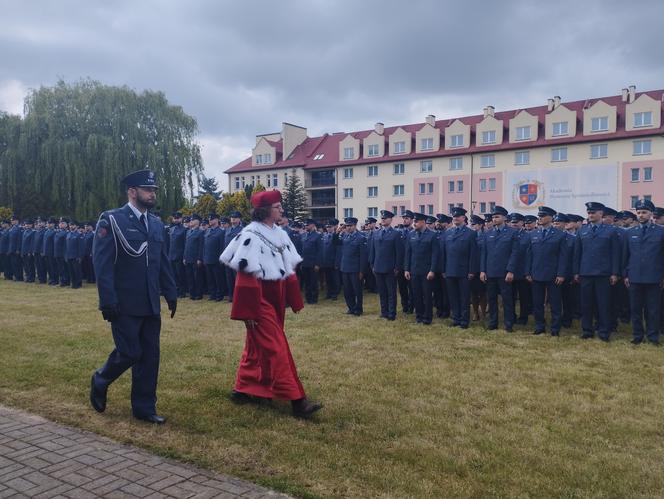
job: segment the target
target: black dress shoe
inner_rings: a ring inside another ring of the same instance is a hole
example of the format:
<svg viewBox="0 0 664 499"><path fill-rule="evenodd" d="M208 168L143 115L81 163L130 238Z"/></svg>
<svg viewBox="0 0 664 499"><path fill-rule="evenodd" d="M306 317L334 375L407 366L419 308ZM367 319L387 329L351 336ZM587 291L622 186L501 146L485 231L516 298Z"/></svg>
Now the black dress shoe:
<svg viewBox="0 0 664 499"><path fill-rule="evenodd" d="M90 402L92 406L97 412L101 413L105 411L107 400L107 392L99 390L95 387L94 378L95 380L95 375L93 374L91 381L90 398Z"/></svg>
<svg viewBox="0 0 664 499"><path fill-rule="evenodd" d="M495 326L491 325L493 326L488 326L487 329L491 331L493 330L497 330L497 326Z"/></svg>
<svg viewBox="0 0 664 499"><path fill-rule="evenodd" d="M641 339L634 339L630 340L630 343L634 345L638 345L642 343L643 340Z"/></svg>
<svg viewBox="0 0 664 499"><path fill-rule="evenodd" d="M291 402L292 406L292 413L295 418L309 419L312 415L323 407L322 403L310 402L305 398L297 400L294 400Z"/></svg>
<svg viewBox="0 0 664 499"><path fill-rule="evenodd" d="M551 336L554 337L559 337L559 332L551 332Z"/></svg>
<svg viewBox="0 0 664 499"><path fill-rule="evenodd" d="M166 418L158 415L157 414L145 415L141 415L134 413L134 417L139 420L154 424L161 425L165 424L166 422Z"/></svg>
<svg viewBox="0 0 664 499"><path fill-rule="evenodd" d="M654 341L648 340L648 343L656 347L661 347L662 345L660 341Z"/></svg>
<svg viewBox="0 0 664 499"><path fill-rule="evenodd" d="M580 338L584 340L591 339L595 336L591 333L583 333Z"/></svg>
<svg viewBox="0 0 664 499"><path fill-rule="evenodd" d="M513 332L513 328L511 326L509 327L505 327L505 331L508 333L512 333Z"/></svg>
<svg viewBox="0 0 664 499"><path fill-rule="evenodd" d="M396 319L396 317L394 316L388 316L387 319L389 321L395 321Z"/></svg>
<svg viewBox="0 0 664 499"><path fill-rule="evenodd" d="M546 331L542 330L537 330L533 332L533 335L540 335L544 333Z"/></svg>

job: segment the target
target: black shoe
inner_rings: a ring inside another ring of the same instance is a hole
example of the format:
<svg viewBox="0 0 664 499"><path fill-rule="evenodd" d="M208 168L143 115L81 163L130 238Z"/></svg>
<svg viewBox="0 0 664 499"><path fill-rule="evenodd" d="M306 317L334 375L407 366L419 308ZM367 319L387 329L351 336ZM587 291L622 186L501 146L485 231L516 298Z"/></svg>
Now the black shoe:
<svg viewBox="0 0 664 499"><path fill-rule="evenodd" d="M546 331L542 330L537 330L533 332L533 335L540 335L544 333Z"/></svg>
<svg viewBox="0 0 664 499"><path fill-rule="evenodd" d="M292 413L295 418L309 419L312 415L323 407L322 403L310 402L305 398L297 400L294 400L291 402L292 406Z"/></svg>
<svg viewBox="0 0 664 499"><path fill-rule="evenodd" d="M509 326L511 327L505 327L505 331L508 333L512 333L513 331L513 327Z"/></svg>
<svg viewBox="0 0 664 499"><path fill-rule="evenodd" d="M388 316L387 319L389 321L395 321L396 319L396 317L394 316Z"/></svg>
<svg viewBox="0 0 664 499"><path fill-rule="evenodd" d="M559 337L559 332L551 332L551 336L554 337Z"/></svg>
<svg viewBox="0 0 664 499"><path fill-rule="evenodd" d="M583 333L580 338L584 340L590 339L594 338L594 334L592 333Z"/></svg>
<svg viewBox="0 0 664 499"><path fill-rule="evenodd" d="M98 390L95 386L94 380L96 376L93 374L91 381L90 398L90 402L92 406L96 411L100 413L104 412L106 408L107 398L107 392Z"/></svg>
<svg viewBox="0 0 664 499"><path fill-rule="evenodd" d="M661 341L656 340L654 341L648 340L649 344L650 344L656 347L660 347L663 345L659 342Z"/></svg>
<svg viewBox="0 0 664 499"><path fill-rule="evenodd" d="M423 325L427 325L427 326L432 324L432 322L430 321L422 321L421 324Z"/></svg>
<svg viewBox="0 0 664 499"><path fill-rule="evenodd" d="M141 415L134 413L134 418L139 420L158 425L162 425L166 423L166 418L156 414L146 415Z"/></svg>
<svg viewBox="0 0 664 499"><path fill-rule="evenodd" d="M353 312L353 315L357 316L361 316L362 314L362 312L360 311L357 311Z"/></svg>
<svg viewBox="0 0 664 499"><path fill-rule="evenodd" d="M492 325L487 327L487 330L491 331L493 330L497 330L497 326L494 326Z"/></svg>
<svg viewBox="0 0 664 499"><path fill-rule="evenodd" d="M610 341L609 337L600 337L599 339L603 342L608 343Z"/></svg>
<svg viewBox="0 0 664 499"><path fill-rule="evenodd" d="M252 401L251 396L248 395L242 392L236 391L237 390L232 390L230 397L231 401L237 404L244 404L249 403Z"/></svg>
<svg viewBox="0 0 664 499"><path fill-rule="evenodd" d="M349 310L346 311L346 314L349 315L353 315L354 313L353 311L349 309Z"/></svg>
<svg viewBox="0 0 664 499"><path fill-rule="evenodd" d="M643 340L641 339L634 339L630 340L630 343L634 345L638 345L642 343Z"/></svg>

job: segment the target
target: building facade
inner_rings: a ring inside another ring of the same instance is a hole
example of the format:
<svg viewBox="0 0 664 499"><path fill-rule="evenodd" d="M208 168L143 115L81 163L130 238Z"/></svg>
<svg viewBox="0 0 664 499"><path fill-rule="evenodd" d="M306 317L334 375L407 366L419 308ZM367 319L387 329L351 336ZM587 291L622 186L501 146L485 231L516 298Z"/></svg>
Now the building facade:
<svg viewBox="0 0 664 499"><path fill-rule="evenodd" d="M382 208L401 213L407 209L431 214L449 213L454 206L461 206L473 213L487 213L497 204L525 214L537 212L537 206L546 205L563 212L583 213L583 204L589 200L599 201L616 209L630 209L638 198L649 198L658 206L664 205L664 132L662 120L663 90L637 93L635 87L628 87L618 95L564 103L559 97L550 98L545 106L498 112L490 105L480 115L440 120L429 114L422 123L390 127L377 122L372 130L308 137L305 129L284 122L281 133L258 136L250 157L227 170L231 192L259 183L268 188L283 188L292 173L299 175L306 189L312 218L323 220L335 216L376 217Z"/></svg>

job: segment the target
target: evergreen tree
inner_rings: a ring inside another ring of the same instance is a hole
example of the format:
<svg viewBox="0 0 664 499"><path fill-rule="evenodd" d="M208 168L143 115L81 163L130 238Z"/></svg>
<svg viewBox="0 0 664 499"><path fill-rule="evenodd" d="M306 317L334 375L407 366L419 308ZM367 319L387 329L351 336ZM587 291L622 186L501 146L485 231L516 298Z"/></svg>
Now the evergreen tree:
<svg viewBox="0 0 664 499"><path fill-rule="evenodd" d="M199 197L207 194L211 195L217 202L220 198L220 194L218 184L215 177L207 177L203 174L200 175L199 184L198 195Z"/></svg>
<svg viewBox="0 0 664 499"><path fill-rule="evenodd" d="M307 217L309 213L307 206L307 195L301 180L297 174L295 169L293 168L284 189L282 193L282 204L290 219L301 219Z"/></svg>

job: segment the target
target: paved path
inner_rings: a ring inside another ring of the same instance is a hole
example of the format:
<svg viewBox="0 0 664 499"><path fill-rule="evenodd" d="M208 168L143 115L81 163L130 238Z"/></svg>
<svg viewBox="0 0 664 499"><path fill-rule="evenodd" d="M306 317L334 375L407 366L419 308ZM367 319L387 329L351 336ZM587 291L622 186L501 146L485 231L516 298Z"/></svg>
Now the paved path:
<svg viewBox="0 0 664 499"><path fill-rule="evenodd" d="M238 479L213 473L157 456L131 446L123 445L98 435L54 423L37 416L0 405L0 498L12 497L65 498L125 497L234 498L288 497Z"/></svg>

